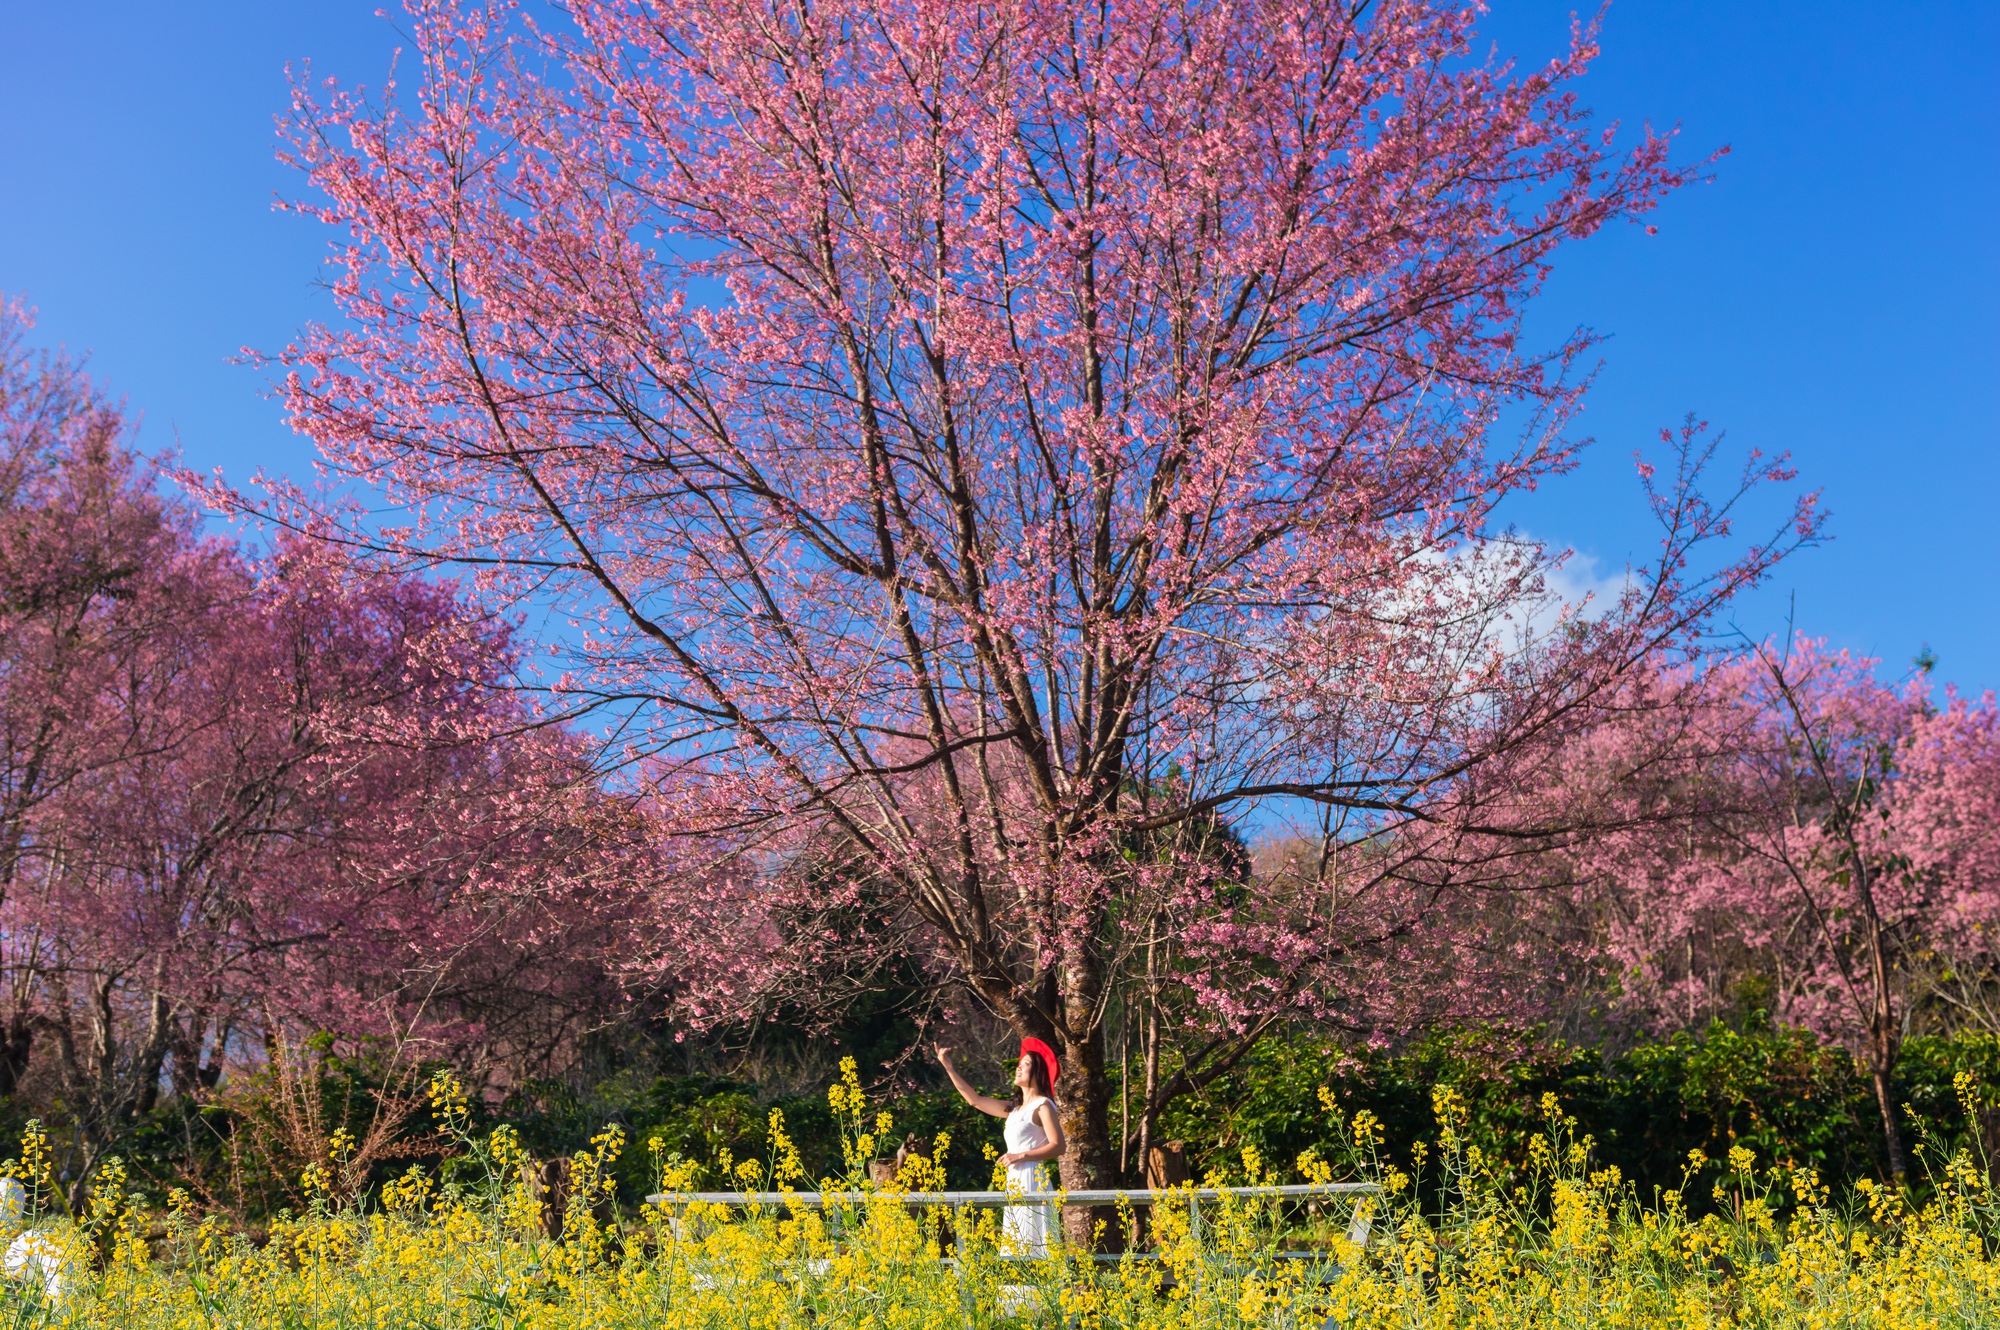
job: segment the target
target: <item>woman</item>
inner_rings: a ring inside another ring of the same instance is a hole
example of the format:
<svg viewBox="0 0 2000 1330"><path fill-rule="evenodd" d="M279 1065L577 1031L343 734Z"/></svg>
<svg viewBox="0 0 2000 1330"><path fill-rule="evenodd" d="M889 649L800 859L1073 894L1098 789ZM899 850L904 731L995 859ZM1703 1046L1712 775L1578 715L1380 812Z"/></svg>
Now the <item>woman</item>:
<svg viewBox="0 0 2000 1330"><path fill-rule="evenodd" d="M1011 1106L974 1090L951 1061L951 1048L937 1046L938 1058L960 1096L976 1110L1005 1119L1004 1138L1007 1150L998 1161L1007 1170L1008 1190L1039 1194L1051 1190L1047 1161L1057 1158L1064 1150L1064 1138L1052 1089L1060 1071L1053 1049L1037 1038L1023 1040L1013 1082L1020 1091L1020 1102ZM1053 1222L1051 1205L1007 1206L1002 1217L1003 1250L1009 1254L1036 1257L1046 1256Z"/></svg>

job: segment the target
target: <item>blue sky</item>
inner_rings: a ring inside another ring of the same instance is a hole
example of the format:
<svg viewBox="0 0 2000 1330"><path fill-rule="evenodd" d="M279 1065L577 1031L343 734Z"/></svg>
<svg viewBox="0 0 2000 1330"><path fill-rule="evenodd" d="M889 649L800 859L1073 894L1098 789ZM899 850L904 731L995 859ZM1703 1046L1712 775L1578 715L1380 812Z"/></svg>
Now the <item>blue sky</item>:
<svg viewBox="0 0 2000 1330"><path fill-rule="evenodd" d="M1798 558L1738 610L1738 626L1757 636L1796 625L1902 668L1925 641L1940 655L1942 676L1980 690L2000 681L2000 254L2000 3L1985 1L1619 0L1604 22L1604 56L1581 90L1603 118L1679 126L1688 154L1731 146L1713 182L1682 191L1657 214L1658 236L1624 227L1566 253L1529 329L1547 342L1582 324L1609 337L1583 428L1598 440L1582 467L1515 509L1524 530L1574 547L1604 577L1654 545L1629 457L1691 410L1727 432L1732 445L1793 454L1807 484L1824 489L1835 540ZM244 479L255 466L302 472L312 449L285 429L257 371L230 363L244 345L276 349L299 323L326 312L313 283L324 236L269 206L293 181L273 160L272 116L286 104L285 63L310 57L316 71L379 85L401 36L370 0L214 0L198 5L0 0L0 288L40 307L42 336L92 353L95 368L144 415L147 446L179 445L190 463ZM1502 50L1536 61L1560 48L1573 6L1541 0L1500 0L1484 27Z"/></svg>

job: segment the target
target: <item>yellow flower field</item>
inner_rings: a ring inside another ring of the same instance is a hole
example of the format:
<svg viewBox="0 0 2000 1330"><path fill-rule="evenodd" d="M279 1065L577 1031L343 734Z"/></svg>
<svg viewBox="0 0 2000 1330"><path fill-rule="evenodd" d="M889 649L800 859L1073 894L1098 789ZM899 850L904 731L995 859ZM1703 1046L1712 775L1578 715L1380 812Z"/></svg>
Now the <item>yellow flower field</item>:
<svg viewBox="0 0 2000 1330"><path fill-rule="evenodd" d="M1160 1259L1096 1262L1060 1253L1035 1261L1004 1259L992 1210L953 1228L950 1215L911 1212L891 1189L825 1213L785 1206L752 1212L648 1207L612 1225L593 1218L622 1138L611 1129L575 1160L575 1187L560 1241L544 1237L519 1146L507 1128L463 1143L482 1181L456 1186L414 1170L365 1207L333 1205L341 1142L313 1182L324 1200L311 1214L277 1223L259 1246L189 1212L182 1197L148 1242L114 1169L83 1216L41 1223L10 1249L3 1325L105 1327L115 1330L413 1327L447 1330L668 1326L764 1330L1013 1325L1123 1326L1199 1330L1246 1326L1453 1327L1964 1327L2000 1325L2000 1273L1991 1242L1994 1198L1986 1171L1964 1156L1942 1162L1923 1206L1876 1187L1840 1207L1811 1174L1768 1170L1739 1150L1712 1213L1695 1220L1676 1194L1643 1205L1612 1170L1590 1171L1589 1150L1550 1103L1548 1133L1528 1142L1528 1167L1505 1175L1459 1138L1464 1110L1450 1090L1439 1090L1430 1182L1387 1168L1372 1239L1364 1252L1343 1241L1347 1215L1280 1215L1268 1201L1203 1207L1198 1233L1185 1204L1161 1206L1153 1224ZM789 1188L800 1179L781 1119L772 1117L772 1159L732 1164L742 1182ZM36 1201L46 1193L46 1144L33 1132L10 1171ZM866 1130L858 1089L834 1091L854 1124L853 1159L863 1160L888 1123ZM1372 1157L1376 1126L1364 1113L1345 1125L1363 1167ZM464 1127L457 1087L444 1077L435 1090L451 1121ZM915 1190L936 1184L928 1163L913 1159L899 1183ZM1296 1166L1309 1182L1332 1176L1327 1162L1306 1156ZM1252 1176L1276 1174L1251 1157Z"/></svg>

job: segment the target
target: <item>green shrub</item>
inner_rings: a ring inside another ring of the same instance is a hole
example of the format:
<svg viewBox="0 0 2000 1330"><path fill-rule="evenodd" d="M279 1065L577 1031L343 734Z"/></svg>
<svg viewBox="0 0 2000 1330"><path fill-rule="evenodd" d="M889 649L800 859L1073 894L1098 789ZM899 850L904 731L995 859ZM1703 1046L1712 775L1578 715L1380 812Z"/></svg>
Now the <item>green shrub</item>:
<svg viewBox="0 0 2000 1330"><path fill-rule="evenodd" d="M1331 1145L1317 1092L1324 1085L1347 1116L1365 1109L1383 1123L1386 1158L1408 1167L1415 1142L1433 1139L1431 1088L1450 1085L1468 1106L1467 1142L1518 1167L1520 1143L1531 1137L1549 1093L1594 1142L1597 1163L1614 1166L1644 1194L1679 1188L1693 1150L1711 1161L1689 1193L1700 1204L1731 1146L1743 1145L1768 1164L1810 1168L1838 1190L1884 1174L1879 1115L1869 1081L1849 1054L1806 1033L1754 1017L1740 1028L1718 1023L1613 1055L1490 1028L1440 1032L1398 1050L1352 1052L1303 1036L1267 1040L1228 1075L1173 1106L1160 1124L1160 1138L1186 1140L1196 1168L1239 1179L1246 1146L1268 1161L1287 1165L1308 1147L1326 1153ZM1906 1044L1895 1082L1907 1129L1949 1149L1974 1145L1956 1101L1953 1076L1970 1071L1987 1099L2000 1092L2000 1035L1968 1033L1915 1039ZM1986 1153L1994 1155L2000 1120L1989 1111L1982 1123Z"/></svg>

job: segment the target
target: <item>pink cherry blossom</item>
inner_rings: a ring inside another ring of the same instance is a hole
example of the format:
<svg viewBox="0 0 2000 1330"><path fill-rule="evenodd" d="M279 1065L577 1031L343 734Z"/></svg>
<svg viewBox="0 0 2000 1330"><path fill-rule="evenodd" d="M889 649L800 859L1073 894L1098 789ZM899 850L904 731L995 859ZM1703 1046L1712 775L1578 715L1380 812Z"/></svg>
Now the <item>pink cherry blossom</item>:
<svg viewBox="0 0 2000 1330"><path fill-rule="evenodd" d="M165 1091L199 1097L229 1065L316 1031L388 1040L405 1067L442 1055L518 1075L573 1042L578 1025L614 1007L630 890L648 877L652 837L634 811L605 797L571 735L540 723L511 684L519 654L507 627L475 612L452 587L355 567L333 548L288 537L257 559L226 538L200 536L194 508L163 496L156 467L130 452L125 419L72 363L26 352L20 313L0 319L0 939L0 1088L12 1093L33 1064L73 1117L81 1157L68 1162L77 1185Z"/></svg>
<svg viewBox="0 0 2000 1330"><path fill-rule="evenodd" d="M1527 72L1474 57L1473 11L1414 0L1375 5L919 0L784 7L733 0L589 0L546 27L507 7L414 3L412 77L383 96L298 86L288 150L315 192L300 207L335 228L335 318L283 353L293 421L317 440L335 483L390 493L408 512L389 526L282 484L254 504L265 517L400 568L453 567L498 603L553 604L575 624L548 676L553 702L601 726L676 867L654 901L662 967L709 976L679 990L712 1020L895 948L1061 1052L1070 1186L1111 1175L1103 1017L1149 930L1170 927L1206 1035L1164 1097L1214 1074L1275 1019L1340 1011L1372 1030L1385 958L1464 958L1430 880L1476 840L1515 777L1590 723L1640 665L1689 648L1712 611L1818 527L1807 501L1772 536L1711 559L1734 519L1696 486L1711 447L1696 430L1674 441L1673 483L1651 491L1666 537L1619 604L1545 621L1550 552L1494 527L1503 500L1567 469L1587 338L1529 350L1519 319L1562 243L1640 215L1692 173L1652 134L1615 153L1574 96L1594 38ZM1324 810L1343 871L1249 898L1210 879L1197 829L1259 811ZM1480 986L1457 964L1426 969L1445 1008ZM1401 827L1409 859L1376 852Z"/></svg>

